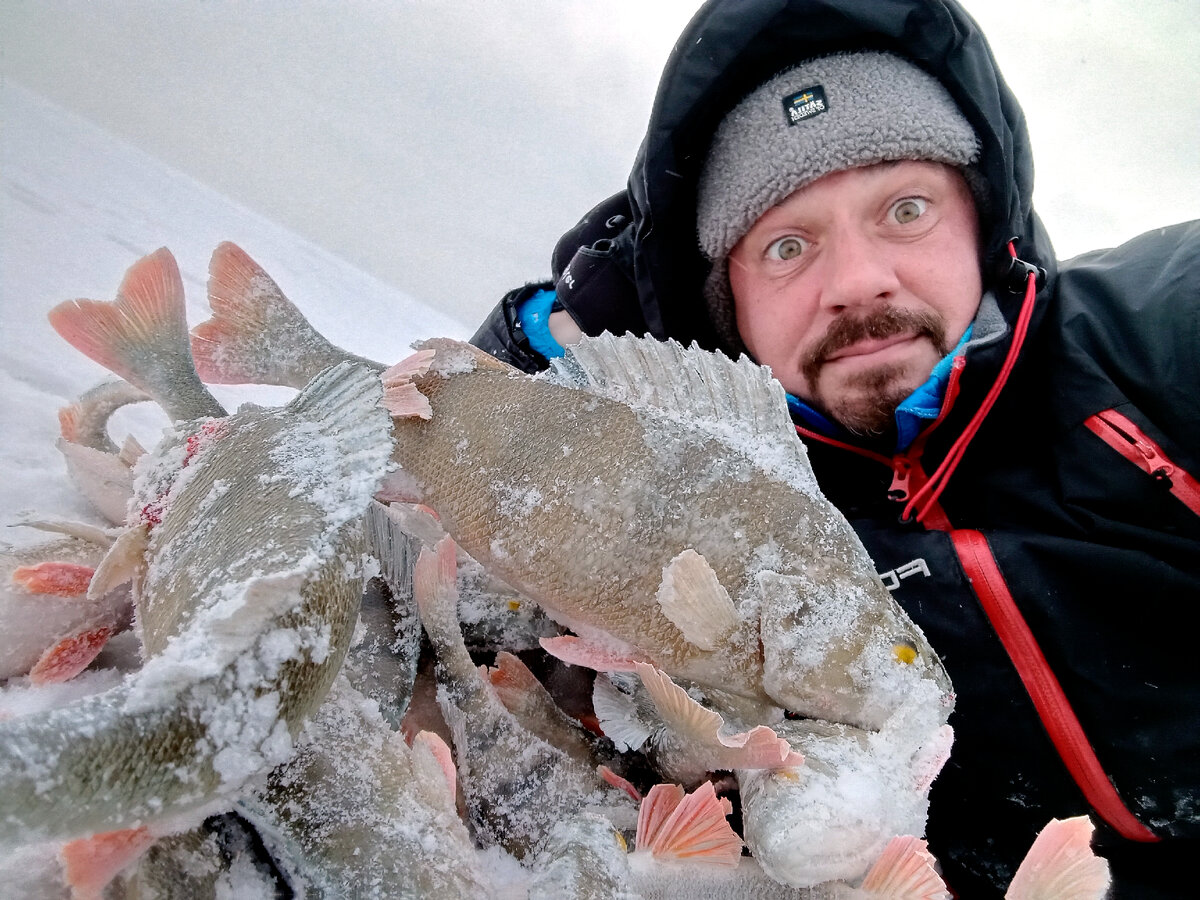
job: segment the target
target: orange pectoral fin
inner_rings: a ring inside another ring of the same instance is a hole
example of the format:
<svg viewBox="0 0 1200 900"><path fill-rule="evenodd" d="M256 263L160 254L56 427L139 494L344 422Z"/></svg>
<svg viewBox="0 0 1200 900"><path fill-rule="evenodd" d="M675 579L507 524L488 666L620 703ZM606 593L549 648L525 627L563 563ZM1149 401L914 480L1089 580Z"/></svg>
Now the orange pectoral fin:
<svg viewBox="0 0 1200 900"><path fill-rule="evenodd" d="M99 900L104 889L120 871L138 858L154 843L155 839L145 827L103 833L66 843L60 852L64 866L67 883L71 886L74 900Z"/></svg>
<svg viewBox="0 0 1200 900"><path fill-rule="evenodd" d="M48 561L34 565L17 567L12 573L13 581L32 593L68 597L82 596L86 594L95 571L94 567L64 562Z"/></svg>
<svg viewBox="0 0 1200 900"><path fill-rule="evenodd" d="M83 631L65 638L46 650L30 670L31 682L36 685L64 682L80 673L92 662L113 634L112 627L105 626Z"/></svg>

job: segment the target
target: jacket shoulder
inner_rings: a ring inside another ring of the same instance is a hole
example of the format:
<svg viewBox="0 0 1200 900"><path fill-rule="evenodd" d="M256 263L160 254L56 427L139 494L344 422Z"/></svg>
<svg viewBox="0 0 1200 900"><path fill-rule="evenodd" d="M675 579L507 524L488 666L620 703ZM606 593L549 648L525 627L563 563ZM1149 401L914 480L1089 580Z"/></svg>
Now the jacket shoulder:
<svg viewBox="0 0 1200 900"><path fill-rule="evenodd" d="M1060 365L1055 366L1056 388L1086 416L1128 400L1186 446L1200 446L1200 335L1200 220L1147 232L1115 248L1088 253L1062 264L1055 288L1053 334L1060 342L1053 348Z"/></svg>

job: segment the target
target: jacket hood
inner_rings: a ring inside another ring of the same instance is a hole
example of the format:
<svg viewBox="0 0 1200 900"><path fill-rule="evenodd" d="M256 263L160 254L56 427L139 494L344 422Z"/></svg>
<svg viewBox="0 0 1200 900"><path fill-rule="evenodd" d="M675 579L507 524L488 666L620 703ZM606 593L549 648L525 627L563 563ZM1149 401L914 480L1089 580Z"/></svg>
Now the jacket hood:
<svg viewBox="0 0 1200 900"><path fill-rule="evenodd" d="M877 49L903 56L931 73L945 86L978 135L981 147L977 168L987 183L988 209L981 211L985 286L996 287L1009 263L1007 244L1014 237L1020 258L1054 275L1055 262L1049 239L1032 209L1033 162L1023 113L999 72L990 49L977 23L953 0L710 0L697 12L676 43L664 69L645 136L627 186L633 224L634 276L649 333L716 345L700 296L710 266L699 251L696 229L696 186L713 134L723 117L744 95L780 71L806 59L839 51ZM1021 298L1014 297L1000 308L1011 323Z"/></svg>

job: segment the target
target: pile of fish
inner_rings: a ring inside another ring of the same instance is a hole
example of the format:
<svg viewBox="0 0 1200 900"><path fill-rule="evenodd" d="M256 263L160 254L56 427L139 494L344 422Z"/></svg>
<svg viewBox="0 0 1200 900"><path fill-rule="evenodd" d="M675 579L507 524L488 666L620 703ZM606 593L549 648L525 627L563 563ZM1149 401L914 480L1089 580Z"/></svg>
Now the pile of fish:
<svg viewBox="0 0 1200 900"><path fill-rule="evenodd" d="M64 534L7 556L0 615L24 621L0 640L0 674L12 689L43 689L102 669L104 644L132 624L142 662L90 694L0 721L0 847L61 844L62 880L78 897L718 897L948 897L922 836L931 783L950 752L953 690L936 654L888 593L852 529L818 491L777 382L751 362L633 337L586 339L542 376L526 377L464 343L434 338L391 369L341 350L317 334L270 277L237 246L221 244L210 263L210 319L188 332L179 268L164 248L134 264L112 302L73 300L50 311L51 323L71 344L118 375L62 412L62 450L72 481L113 527L31 523ZM1050 824L1037 841L1009 896L1100 897L1109 876L1090 851L1087 819ZM107 420L121 405L153 399L173 423L153 450L111 441ZM205 384L271 383L299 389L287 405L223 410Z"/></svg>

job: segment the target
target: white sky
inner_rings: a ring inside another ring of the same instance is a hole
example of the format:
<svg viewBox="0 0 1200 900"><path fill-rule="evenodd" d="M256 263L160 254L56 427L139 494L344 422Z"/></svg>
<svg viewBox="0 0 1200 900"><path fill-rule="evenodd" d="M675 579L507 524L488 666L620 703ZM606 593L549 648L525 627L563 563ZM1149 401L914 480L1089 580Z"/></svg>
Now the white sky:
<svg viewBox="0 0 1200 900"><path fill-rule="evenodd" d="M260 0L251 4L226 0L5 0L0 7L0 63L2 74L83 115L138 147L395 286L456 316L472 328L506 289L547 275L553 241L594 203L623 186L645 125L659 72L676 36L698 4L692 0L532 0L482 4L451 0ZM1200 216L1200 1L1177 0L968 0L1029 118L1038 171L1036 204L1062 256L1121 241L1151 227Z"/></svg>

